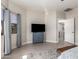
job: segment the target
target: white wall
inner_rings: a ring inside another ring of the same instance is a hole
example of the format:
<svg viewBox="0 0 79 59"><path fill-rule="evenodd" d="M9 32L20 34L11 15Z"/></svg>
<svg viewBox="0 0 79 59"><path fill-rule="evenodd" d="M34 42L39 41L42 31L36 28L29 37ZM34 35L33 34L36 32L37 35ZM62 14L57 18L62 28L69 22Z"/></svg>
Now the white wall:
<svg viewBox="0 0 79 59"><path fill-rule="evenodd" d="M66 12L66 16L67 20L69 18L75 18L75 36L76 44L78 44L78 8L73 9L72 11Z"/></svg>
<svg viewBox="0 0 79 59"><path fill-rule="evenodd" d="M56 18L60 20L61 19L65 19L65 12L63 11L56 11Z"/></svg>
<svg viewBox="0 0 79 59"><path fill-rule="evenodd" d="M56 11L53 11L46 13L45 17L46 15L45 19L46 29L46 42L50 42L55 43L57 42L57 38L55 37L57 37L56 32L56 25L57 27L56 22L57 24L56 15Z"/></svg>
<svg viewBox="0 0 79 59"><path fill-rule="evenodd" d="M27 18L26 23L26 32L27 36L26 34L27 42L28 43L32 43L32 39L33 39L32 35L33 33L31 31L31 25L32 23L41 24L45 24L44 21L44 13L43 12L39 12L32 10L27 10L26 15Z"/></svg>

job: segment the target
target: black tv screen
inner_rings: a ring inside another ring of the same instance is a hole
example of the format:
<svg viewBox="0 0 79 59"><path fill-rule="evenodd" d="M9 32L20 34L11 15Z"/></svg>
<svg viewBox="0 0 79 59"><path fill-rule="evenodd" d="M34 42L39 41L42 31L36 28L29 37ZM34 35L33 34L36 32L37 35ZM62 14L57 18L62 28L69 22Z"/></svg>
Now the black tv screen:
<svg viewBox="0 0 79 59"><path fill-rule="evenodd" d="M31 27L31 31L34 32L45 32L45 24L32 24Z"/></svg>

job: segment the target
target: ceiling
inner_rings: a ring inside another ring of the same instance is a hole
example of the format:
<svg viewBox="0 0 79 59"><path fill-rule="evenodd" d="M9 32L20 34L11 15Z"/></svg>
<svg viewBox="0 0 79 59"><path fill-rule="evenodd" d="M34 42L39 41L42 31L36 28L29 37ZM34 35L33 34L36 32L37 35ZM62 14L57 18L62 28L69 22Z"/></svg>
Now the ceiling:
<svg viewBox="0 0 79 59"><path fill-rule="evenodd" d="M35 10L64 10L68 8L74 8L78 7L78 0L63 0L65 1L57 0L9 0L14 3L27 9L28 7Z"/></svg>

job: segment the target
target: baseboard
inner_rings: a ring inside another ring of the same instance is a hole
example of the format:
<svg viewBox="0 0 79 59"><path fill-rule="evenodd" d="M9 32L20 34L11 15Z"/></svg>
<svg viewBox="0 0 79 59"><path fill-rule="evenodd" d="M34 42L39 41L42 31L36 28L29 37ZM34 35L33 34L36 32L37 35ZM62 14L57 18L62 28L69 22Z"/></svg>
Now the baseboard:
<svg viewBox="0 0 79 59"><path fill-rule="evenodd" d="M33 42L31 41L27 41L26 45L27 44L29 44Z"/></svg>
<svg viewBox="0 0 79 59"><path fill-rule="evenodd" d="M22 42L22 46L28 43L26 42Z"/></svg>
<svg viewBox="0 0 79 59"><path fill-rule="evenodd" d="M58 41L52 41L46 40L46 42L54 43L58 43Z"/></svg>

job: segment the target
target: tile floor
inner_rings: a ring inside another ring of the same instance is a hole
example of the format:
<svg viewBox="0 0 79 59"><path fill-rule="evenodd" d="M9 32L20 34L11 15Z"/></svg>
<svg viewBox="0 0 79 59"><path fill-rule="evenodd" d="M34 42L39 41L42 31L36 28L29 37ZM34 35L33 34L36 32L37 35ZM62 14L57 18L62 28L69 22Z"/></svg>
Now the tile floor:
<svg viewBox="0 0 79 59"><path fill-rule="evenodd" d="M2 59L57 59L57 51L56 53L57 48L68 46L73 44L67 42L63 42L61 43L45 43L33 44L29 44L25 45L20 48L17 48L13 50L11 54L3 57Z"/></svg>

